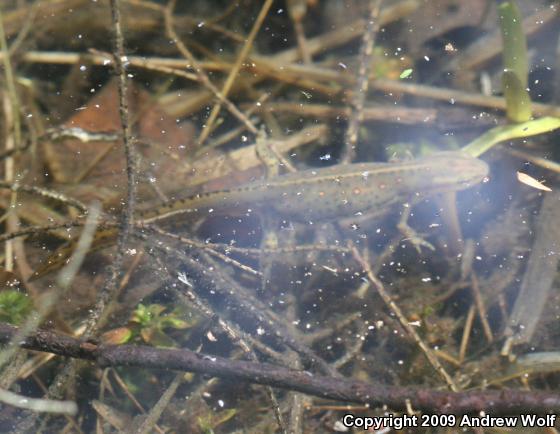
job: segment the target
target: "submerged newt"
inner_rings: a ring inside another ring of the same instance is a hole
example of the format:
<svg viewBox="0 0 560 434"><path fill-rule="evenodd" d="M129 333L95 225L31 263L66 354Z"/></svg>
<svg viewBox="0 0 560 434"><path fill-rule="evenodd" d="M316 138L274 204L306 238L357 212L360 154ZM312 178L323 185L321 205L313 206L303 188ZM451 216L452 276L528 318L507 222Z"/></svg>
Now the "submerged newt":
<svg viewBox="0 0 560 434"><path fill-rule="evenodd" d="M360 163L345 165L336 165L326 168L310 169L279 176L268 180L260 180L227 190L215 191L172 200L160 206L140 214L138 221L148 224L183 214L194 213L201 215L208 213L226 214L235 209L246 213L260 210L274 213L286 219L297 221L325 221L367 214L376 215L385 213L391 206L418 197L423 197L437 193L462 190L481 182L488 174L487 163L463 153L448 151L433 154L426 157L399 163ZM73 249L73 242L60 248L34 276L39 277L60 267L70 255ZM104 247L114 242L116 229L101 231L93 248Z"/></svg>

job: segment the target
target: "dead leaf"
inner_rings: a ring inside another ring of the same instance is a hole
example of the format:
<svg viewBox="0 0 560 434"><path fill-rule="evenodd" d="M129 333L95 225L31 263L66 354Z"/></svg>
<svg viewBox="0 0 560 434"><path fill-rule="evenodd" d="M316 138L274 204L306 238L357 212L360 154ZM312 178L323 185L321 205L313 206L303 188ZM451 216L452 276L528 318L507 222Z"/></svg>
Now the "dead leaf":
<svg viewBox="0 0 560 434"><path fill-rule="evenodd" d="M543 184L539 181L529 175L526 174L518 171L517 173L517 177L518 181L538 190L547 191L549 192L553 190Z"/></svg>
<svg viewBox="0 0 560 434"><path fill-rule="evenodd" d="M165 192L177 191L182 172L187 172L185 164L194 134L192 124L179 124L154 103L150 94L130 83L128 99L137 151L141 159L139 170L140 180L138 191L140 201L155 198L154 190L150 184L156 184L159 189ZM73 184L70 188L66 188L72 196L87 202L94 199L117 206L125 194L126 180L124 152L121 140L113 142L82 142L73 138L45 144L46 163L56 183ZM116 81L111 81L82 108L77 109L76 114L62 125L67 128L80 128L89 132L120 133L121 129L118 107L118 94Z"/></svg>

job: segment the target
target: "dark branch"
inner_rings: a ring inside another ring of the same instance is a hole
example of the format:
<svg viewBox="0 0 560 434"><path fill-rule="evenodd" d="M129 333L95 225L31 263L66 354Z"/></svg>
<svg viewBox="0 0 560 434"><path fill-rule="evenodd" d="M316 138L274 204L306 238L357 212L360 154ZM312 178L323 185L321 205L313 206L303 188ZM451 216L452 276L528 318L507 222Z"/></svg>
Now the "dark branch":
<svg viewBox="0 0 560 434"><path fill-rule="evenodd" d="M195 372L218 377L244 381L302 392L307 394L340 401L368 404L374 407L385 405L394 410L405 410L408 399L413 409L433 413L462 414L474 414L482 411L496 415L528 413L544 414L560 411L560 393L511 390L490 390L463 392L459 393L416 388L373 385L363 382L315 375L309 372L294 370L269 364L235 360L209 355L202 354L187 350L167 349L130 345L111 346L99 345L46 331L37 331L34 335L27 338L20 344L24 348L39 351L54 353L59 355L96 361L101 367L130 366ZM0 322L0 343L8 343L18 328Z"/></svg>

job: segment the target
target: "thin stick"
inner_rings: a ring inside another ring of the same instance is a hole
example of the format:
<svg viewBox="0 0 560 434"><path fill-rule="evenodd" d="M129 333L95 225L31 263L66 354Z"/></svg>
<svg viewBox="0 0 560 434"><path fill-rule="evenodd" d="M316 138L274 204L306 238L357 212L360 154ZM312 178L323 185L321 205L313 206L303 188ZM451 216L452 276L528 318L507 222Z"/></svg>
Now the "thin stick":
<svg viewBox="0 0 560 434"><path fill-rule="evenodd" d="M180 372L175 375L175 376L171 383L155 404L150 408L149 413L134 432L137 434L144 434L152 432L153 429L157 429L158 432L163 434L165 432L156 425L163 412L167 407L181 384L184 380L184 373Z"/></svg>
<svg viewBox="0 0 560 434"><path fill-rule="evenodd" d="M0 182L0 188L4 188L12 190L12 192L22 191L28 193L33 194L52 199L56 200L64 204L75 208L84 214L87 210L87 206L78 200L67 196L62 193L52 190L40 187L35 186L23 185L16 183L4 182Z"/></svg>
<svg viewBox="0 0 560 434"><path fill-rule="evenodd" d="M469 309L465 322L464 328L463 329L463 333L460 346L459 355L459 359L460 363L463 363L466 353L468 346L469 339L471 335L472 328L474 319L476 312L476 307L473 303Z"/></svg>
<svg viewBox="0 0 560 434"><path fill-rule="evenodd" d="M117 288L117 282L124 260L125 250L134 226L134 211L136 199L136 156L129 118L129 113L127 97L127 79L126 75L124 43L121 25L120 0L110 0L111 11L115 42L115 49L114 56L115 68L119 78L118 82L119 98L119 112L123 138L124 151L126 162L127 184L127 202L121 217L121 230L119 231L117 252L111 270L110 277L98 294L95 307L88 322L84 336L91 336L95 331L97 322L107 305L114 295Z"/></svg>
<svg viewBox="0 0 560 434"><path fill-rule="evenodd" d="M266 0L262 7L242 49L223 86L221 94L227 97L231 89L235 79L244 62L247 57L252 46L255 38L271 6L272 6L273 0ZM199 145L203 144L212 130L213 125L218 115L221 108L221 102L219 101L213 108L207 121L205 126L202 130L198 140Z"/></svg>
<svg viewBox="0 0 560 434"><path fill-rule="evenodd" d="M246 127L243 125L238 126L238 127L231 129L225 133L210 142L203 148L206 153L209 149L215 148L234 139L246 130ZM243 113L248 117L250 116L260 108L264 102L272 96L272 94L267 92L262 94L257 101L251 104L251 106ZM199 150L200 154L202 152Z"/></svg>
<svg viewBox="0 0 560 434"><path fill-rule="evenodd" d="M21 128L19 112L19 100L17 94L15 78L11 64L8 45L6 39L3 23L3 16L0 8L0 47L3 54L3 59L2 59L6 77L6 85L11 104L12 104L13 118L14 148L19 148L21 145Z"/></svg>
<svg viewBox="0 0 560 434"><path fill-rule="evenodd" d="M19 408L24 408L32 411L71 415L76 415L78 411L78 405L73 401L62 401L33 398L16 394L7 390L0 389L0 401L11 406Z"/></svg>
<svg viewBox="0 0 560 434"><path fill-rule="evenodd" d="M307 42L303 25L303 20L307 10L306 0L289 0L286 2L290 18L294 27L298 48L300 52L301 58L305 64L312 64L312 57L307 46Z"/></svg>
<svg viewBox="0 0 560 434"><path fill-rule="evenodd" d="M21 147L21 128L19 112L19 101L16 88L15 80L12 68L8 45L4 30L2 13L0 8L0 47L3 54L4 52L3 65L5 70L7 94L3 99L3 104L5 120L5 151L9 152L14 149ZM19 220L14 211L15 205L17 201L17 194L14 190L10 196L10 208L7 214L8 219L7 222L8 230L13 231L19 225ZM5 246L5 257L4 266L7 271L12 271L14 266L14 246L12 241L8 241ZM7 183L13 183L15 170L14 165L14 161L12 157L8 157L5 161L5 172L4 176Z"/></svg>
<svg viewBox="0 0 560 434"><path fill-rule="evenodd" d="M0 243L16 238L29 235L38 235L43 234L47 232L59 229L68 229L74 227L80 227L84 225L84 222L80 220L74 220L72 221L41 226L32 226L18 231L5 233L0 235Z"/></svg>
<svg viewBox="0 0 560 434"><path fill-rule="evenodd" d="M261 343L240 329L238 326L224 318L219 314L207 303L200 298L187 283L183 282L186 288L179 290L175 284L171 285L171 289L175 294L178 299L190 307L194 306L201 313L208 318L216 322L229 337L233 343L240 347L243 352L253 361L258 362L258 357L249 342L253 344L260 344L259 349L270 355L268 351L269 347ZM280 429L285 432L284 426L285 426L274 391L271 387L267 387L267 393L275 414ZM168 269L160 258L156 258L156 261L159 266L159 270L165 270L169 273ZM284 360L280 357L275 360ZM171 277L170 275L168 279L173 281Z"/></svg>
<svg viewBox="0 0 560 434"><path fill-rule="evenodd" d="M363 111L365 99L369 88L369 77L371 69L372 57L376 34L379 28L379 13L382 0L369 0L370 15L363 35L359 58L360 62L357 79L352 98L351 107L351 113L347 130L346 130L344 147L341 162L345 164L350 163L355 158L359 127L363 120Z"/></svg>
<svg viewBox="0 0 560 434"><path fill-rule="evenodd" d="M437 373L444 379L451 391L458 391L459 389L452 378L441 364L436 356L433 352L426 344L410 324L406 317L387 292L379 279L374 274L368 263L355 247L353 250L353 255L358 262L363 268L367 274L369 280L374 286L385 303L395 315L401 325L406 331L409 336L415 341Z"/></svg>
<svg viewBox="0 0 560 434"><path fill-rule="evenodd" d="M461 91L453 89L417 84L405 83L402 81L383 79L377 79L372 81L371 85L373 88L387 92L400 92L416 96L447 101L453 104L457 103L488 108L494 108L504 111L506 108L505 98ZM532 106L534 116L551 116L560 117L560 107L541 103L533 103Z"/></svg>
<svg viewBox="0 0 560 434"><path fill-rule="evenodd" d="M435 109L427 108L403 107L385 104L381 105L366 106L361 109L361 122L375 120L407 124L433 124L436 120L439 112ZM288 102L275 102L260 105L256 110L260 112L269 111L275 113L285 113L297 116L306 116L314 118L330 119L344 117L352 117L352 108L323 104L303 104Z"/></svg>
<svg viewBox="0 0 560 434"><path fill-rule="evenodd" d="M487 312L480 289L480 286L476 275L473 271L471 274L471 286L475 303L483 329L485 335L488 343L492 343L494 339L491 327L488 321L488 317Z"/></svg>
<svg viewBox="0 0 560 434"><path fill-rule="evenodd" d="M5 142L5 147L6 151L14 150L14 134L12 128L14 128L14 107L6 93L2 93L2 99L4 115L4 121L6 133ZM13 232L18 225L19 220L14 208L17 202L17 192L12 190L10 197L9 205L6 212L7 222L7 228L9 232ZM6 271L13 271L14 267L14 240L8 240L5 245L5 250L4 267ZM14 161L12 156L5 159L4 170L4 178L7 184L12 184L14 180ZM0 20L2 19L0 14Z"/></svg>
<svg viewBox="0 0 560 434"><path fill-rule="evenodd" d="M120 0L110 0L115 37L115 68L119 78L119 111L126 161L126 167L128 188L127 195L127 202L123 220L124 226L122 241L123 243L127 241L132 226L134 221L134 209L136 197L136 189L135 150L129 118L129 113L127 96L127 82L125 60L124 42L121 25L120 4Z"/></svg>
<svg viewBox="0 0 560 434"><path fill-rule="evenodd" d="M240 269L250 274L260 276L260 272L224 254L201 242L168 232L152 224L149 228L156 233L166 237L174 239L191 247L195 247L201 249L218 258L224 262Z"/></svg>
<svg viewBox="0 0 560 434"><path fill-rule="evenodd" d="M256 134L258 130L246 116L213 85L208 76L201 67L199 63L194 57L190 51L178 36L174 29L172 12L175 4L175 0L171 0L164 12L164 18L167 35L175 44L180 53L187 59L190 64L189 66L193 68L200 82L237 118L248 127L247 128L251 133Z"/></svg>
<svg viewBox="0 0 560 434"><path fill-rule="evenodd" d="M537 155L533 155L534 151L530 153L520 149L511 149L507 147L501 147L504 151L516 157L521 158L530 162L545 169L552 171L556 173L560 173L560 163L541 157Z"/></svg>

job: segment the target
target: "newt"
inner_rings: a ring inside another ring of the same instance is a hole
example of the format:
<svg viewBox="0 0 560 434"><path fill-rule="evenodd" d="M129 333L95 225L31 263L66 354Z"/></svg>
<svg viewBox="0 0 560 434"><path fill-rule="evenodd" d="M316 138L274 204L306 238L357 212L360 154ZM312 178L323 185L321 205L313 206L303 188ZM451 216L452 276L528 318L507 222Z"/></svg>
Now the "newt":
<svg viewBox="0 0 560 434"><path fill-rule="evenodd" d="M279 216L290 220L304 222L333 220L355 216L367 215L378 216L384 214L395 205L413 199L429 196L437 193L463 190L479 183L487 176L489 168L485 162L460 151L444 151L414 160L395 163L358 163L305 170L280 176L266 180L257 180L231 189L208 192L170 201L160 206L141 213L137 221L146 224L162 221L173 216L196 213L197 217L203 213L224 214L231 213L233 209L241 210L245 213L258 212L275 212ZM75 243L71 241L56 251L42 268L36 271L34 279L61 267L71 254ZM98 239L92 248L96 249L114 243L117 229L109 229L99 233Z"/></svg>

